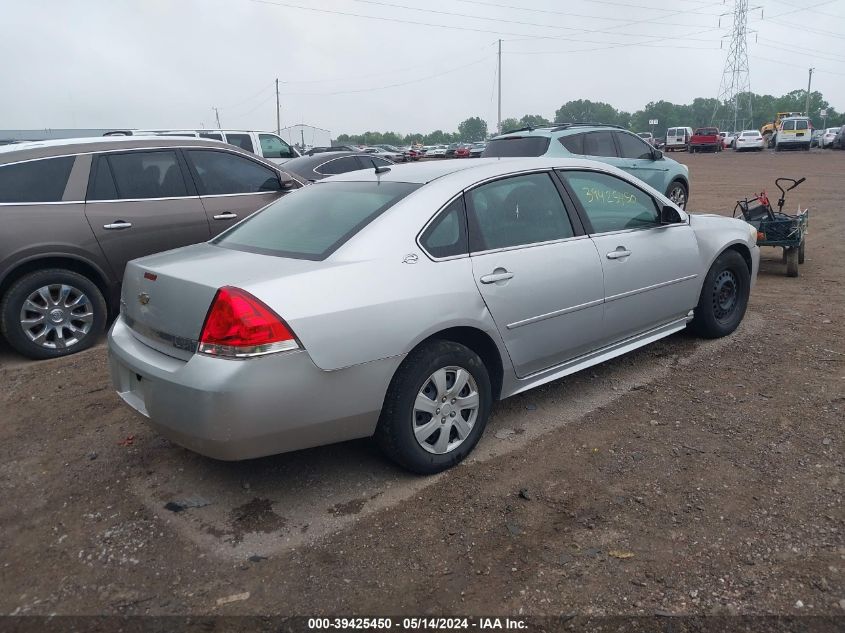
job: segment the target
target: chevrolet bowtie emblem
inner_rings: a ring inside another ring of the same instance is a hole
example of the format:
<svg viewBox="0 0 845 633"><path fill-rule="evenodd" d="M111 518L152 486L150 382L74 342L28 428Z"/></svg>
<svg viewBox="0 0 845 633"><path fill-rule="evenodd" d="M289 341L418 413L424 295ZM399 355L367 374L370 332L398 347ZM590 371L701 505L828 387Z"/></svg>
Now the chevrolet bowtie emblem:
<svg viewBox="0 0 845 633"><path fill-rule="evenodd" d="M138 295L138 299L141 305L146 305L148 304L150 300L150 296L146 293L143 292Z"/></svg>

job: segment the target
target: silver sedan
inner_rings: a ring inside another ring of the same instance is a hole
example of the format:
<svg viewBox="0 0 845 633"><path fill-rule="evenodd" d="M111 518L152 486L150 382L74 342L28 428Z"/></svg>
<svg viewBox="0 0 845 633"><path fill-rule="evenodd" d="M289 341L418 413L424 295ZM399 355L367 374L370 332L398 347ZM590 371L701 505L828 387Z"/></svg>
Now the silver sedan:
<svg viewBox="0 0 845 633"><path fill-rule="evenodd" d="M119 395L166 437L199 453L226 460L244 459L373 435L388 456L412 471L429 474L455 465L473 449L485 428L493 402L571 374L691 326L702 337L722 337L734 331L743 318L760 261L755 229L740 220L714 215L688 215L657 191L613 166L587 160L518 158L443 161L346 173L289 194L211 241L135 260L128 265L122 287L121 314L108 334L112 377Z"/></svg>

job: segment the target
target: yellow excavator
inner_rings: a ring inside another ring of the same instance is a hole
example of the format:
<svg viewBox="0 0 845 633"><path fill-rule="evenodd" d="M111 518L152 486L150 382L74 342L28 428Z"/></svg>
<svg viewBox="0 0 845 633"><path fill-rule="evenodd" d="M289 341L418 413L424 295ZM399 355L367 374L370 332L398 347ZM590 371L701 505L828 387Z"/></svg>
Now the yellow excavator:
<svg viewBox="0 0 845 633"><path fill-rule="evenodd" d="M781 119L793 116L803 116L803 112L778 112L774 122L763 125L760 131L764 139L764 145L767 147L772 147L774 135L781 121Z"/></svg>

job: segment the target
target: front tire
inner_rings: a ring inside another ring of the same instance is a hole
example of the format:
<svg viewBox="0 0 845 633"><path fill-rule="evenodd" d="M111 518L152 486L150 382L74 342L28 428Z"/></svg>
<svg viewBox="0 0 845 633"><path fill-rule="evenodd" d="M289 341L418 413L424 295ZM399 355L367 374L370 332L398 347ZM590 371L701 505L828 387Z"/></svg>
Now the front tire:
<svg viewBox="0 0 845 633"><path fill-rule="evenodd" d="M62 269L46 269L27 274L13 284L3 298L0 308L0 329L11 347L27 357L38 360L61 357L92 347L105 330L107 318L107 305L99 288L88 278L78 273Z"/></svg>
<svg viewBox="0 0 845 633"><path fill-rule="evenodd" d="M376 441L388 457L408 470L421 474L433 474L448 469L462 461L477 444L487 423L492 405L492 390L488 372L481 358L466 346L451 341L432 340L411 352L394 375L388 390L375 434Z"/></svg>
<svg viewBox="0 0 845 633"><path fill-rule="evenodd" d="M727 250L719 255L706 275L702 288L698 305L695 310L695 316L690 325L691 329L704 338L718 338L731 334L738 326L744 317L750 293L750 273L743 257L735 250Z"/></svg>
<svg viewBox="0 0 845 633"><path fill-rule="evenodd" d="M667 197L680 208L685 210L688 202L688 188L681 180L675 180L670 185L666 193Z"/></svg>

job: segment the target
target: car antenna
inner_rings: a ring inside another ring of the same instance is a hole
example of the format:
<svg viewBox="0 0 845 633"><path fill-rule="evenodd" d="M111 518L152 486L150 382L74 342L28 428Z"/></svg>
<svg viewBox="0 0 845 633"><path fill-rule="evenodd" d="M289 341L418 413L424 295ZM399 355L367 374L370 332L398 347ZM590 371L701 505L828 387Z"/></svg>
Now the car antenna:
<svg viewBox="0 0 845 633"><path fill-rule="evenodd" d="M374 166L374 170L377 177L377 179L380 183L380 175L391 171L391 168L387 166Z"/></svg>

